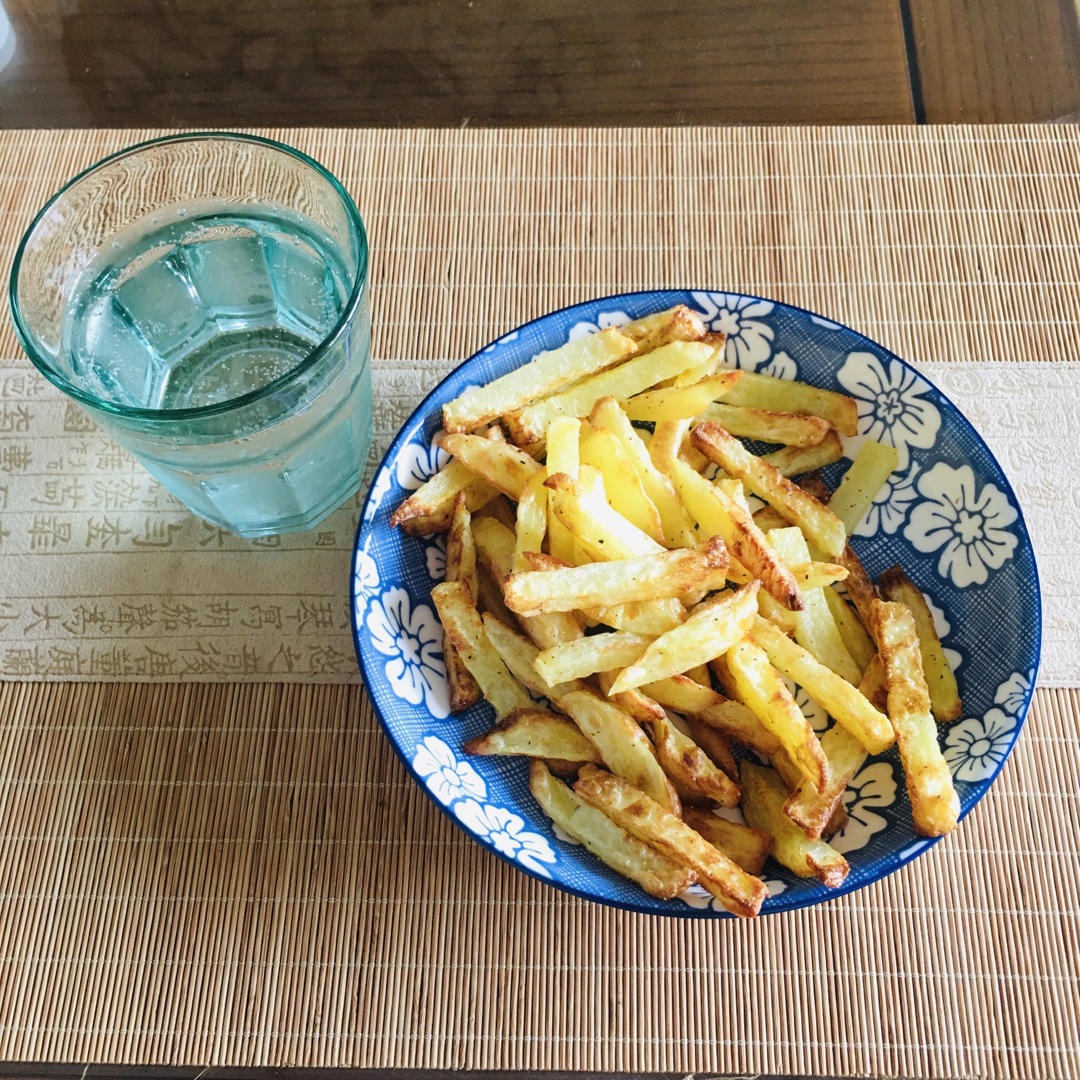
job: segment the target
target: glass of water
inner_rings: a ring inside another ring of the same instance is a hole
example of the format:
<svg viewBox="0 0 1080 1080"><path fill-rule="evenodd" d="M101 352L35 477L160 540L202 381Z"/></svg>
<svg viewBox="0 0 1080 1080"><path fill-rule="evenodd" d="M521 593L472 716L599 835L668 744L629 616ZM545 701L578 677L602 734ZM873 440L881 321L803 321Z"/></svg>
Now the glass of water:
<svg viewBox="0 0 1080 1080"><path fill-rule="evenodd" d="M107 158L69 182L38 214L18 249L12 272L10 298L15 328L28 355L45 377L78 402L163 485L201 518L247 537L312 527L357 489L371 437L370 334L367 240L360 214L341 184L314 160L284 145L252 136L210 133L163 138L135 146Z"/></svg>

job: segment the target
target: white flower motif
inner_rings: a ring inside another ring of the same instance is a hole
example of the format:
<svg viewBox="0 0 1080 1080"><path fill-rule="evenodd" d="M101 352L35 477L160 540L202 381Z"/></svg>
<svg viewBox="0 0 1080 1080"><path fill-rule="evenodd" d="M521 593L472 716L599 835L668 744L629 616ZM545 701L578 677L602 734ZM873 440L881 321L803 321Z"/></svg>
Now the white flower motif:
<svg viewBox="0 0 1080 1080"><path fill-rule="evenodd" d="M412 761L413 767L433 795L442 805L448 806L457 798L483 798L487 795L485 782L468 762L458 760L448 745L434 735L427 735L419 742Z"/></svg>
<svg viewBox="0 0 1080 1080"><path fill-rule="evenodd" d="M364 511L364 522L372 519L378 510L385 496L388 492L392 484L392 477L389 468L381 469L376 475L367 506Z"/></svg>
<svg viewBox="0 0 1080 1080"><path fill-rule="evenodd" d="M759 369L761 373L783 379L793 380L797 378L798 369L796 361L785 351L778 351L764 366Z"/></svg>
<svg viewBox="0 0 1080 1080"><path fill-rule="evenodd" d="M889 360L887 369L876 356L868 352L851 352L837 376L840 383L857 402L859 415L859 433L877 441L895 446L898 452L900 470L908 467L909 447L930 448L935 443L941 422L940 414L935 406L922 398L931 388L922 378L896 360Z"/></svg>
<svg viewBox="0 0 1080 1080"><path fill-rule="evenodd" d="M366 604L367 600L377 592L379 584L379 577L377 565L364 547L358 551L354 571L354 591L361 611Z"/></svg>
<svg viewBox="0 0 1080 1080"><path fill-rule="evenodd" d="M450 455L439 446L437 441L442 432L438 432L427 446L417 443L410 443L403 449L396 462L396 470L398 483L407 490L414 490L418 488L443 467L450 459Z"/></svg>
<svg viewBox="0 0 1080 1080"><path fill-rule="evenodd" d="M474 833L490 842L499 853L513 858L531 870L545 877L551 877L550 872L540 863L554 863L557 857L546 839L538 834L524 829L525 823L521 817L504 808L478 802L473 799L465 799L455 804L452 809L460 821Z"/></svg>
<svg viewBox="0 0 1080 1080"><path fill-rule="evenodd" d="M874 497L870 507L852 533L857 536L871 537L881 533L891 535L897 532L903 524L911 504L919 498L915 482L920 469L919 464L913 463L906 474L899 471L893 472Z"/></svg>
<svg viewBox="0 0 1080 1080"><path fill-rule="evenodd" d="M427 605L418 604L412 609L409 595L404 588L392 587L380 596L372 599L365 621L374 647L388 659L384 670L393 693L413 705L424 704L433 717L444 718L449 715L449 707L444 662L441 649L442 630L433 612Z"/></svg>
<svg viewBox="0 0 1080 1080"><path fill-rule="evenodd" d="M914 507L903 535L921 552L933 552L942 548L937 569L940 576L949 578L958 587L986 584L990 570L998 570L1013 557L1018 539L1008 528L1017 518L1017 512L1003 492L990 482L979 491L972 468L968 464L956 469L940 461L920 476L917 486L925 501Z"/></svg>
<svg viewBox="0 0 1080 1080"><path fill-rule="evenodd" d="M519 331L515 330L504 335L483 349L483 353L489 353L493 351L499 346L516 340L519 335Z"/></svg>
<svg viewBox="0 0 1080 1080"><path fill-rule="evenodd" d="M839 330L843 328L840 324L816 315L810 314L810 321L815 324L829 330Z"/></svg>
<svg viewBox="0 0 1080 1080"><path fill-rule="evenodd" d="M425 548L425 557L427 572L430 578L437 581L441 581L445 578L446 564L446 543L445 536L440 534Z"/></svg>
<svg viewBox="0 0 1080 1080"><path fill-rule="evenodd" d="M991 708L983 718L970 718L953 725L947 730L943 753L957 781L976 782L988 779L1004 761L1011 743L1016 721L997 708Z"/></svg>
<svg viewBox="0 0 1080 1080"><path fill-rule="evenodd" d="M586 337L601 330L614 326L619 326L631 321L630 316L622 311L599 312L595 321L582 321L575 324L569 331L568 340L573 341Z"/></svg>
<svg viewBox="0 0 1080 1080"><path fill-rule="evenodd" d="M803 688L799 687L793 692L796 703L811 725L815 732L820 733L824 732L830 725L829 717L825 709L823 708L810 697ZM785 677L789 690L794 684Z"/></svg>
<svg viewBox="0 0 1080 1080"><path fill-rule="evenodd" d="M887 820L872 809L892 806L896 802L897 787L891 762L885 761L873 761L861 769L851 781L844 795L844 803L849 816L847 824L842 830L829 840L831 846L842 853L862 849L875 834L887 828Z"/></svg>
<svg viewBox="0 0 1080 1080"><path fill-rule="evenodd" d="M699 884L694 884L686 888L678 897L689 906L696 909L726 912L727 908ZM762 879L771 897L778 896L786 890L787 884L777 879Z"/></svg>
<svg viewBox="0 0 1080 1080"><path fill-rule="evenodd" d="M786 891L787 886L784 882L777 879L762 879L769 893L770 897L774 897L779 895Z"/></svg>
<svg viewBox="0 0 1080 1080"><path fill-rule="evenodd" d="M1007 714L1018 717L1030 692L1035 670L1031 669L1026 677L1018 671L1001 684L995 694L995 704L1000 705Z"/></svg>
<svg viewBox="0 0 1080 1080"><path fill-rule="evenodd" d="M752 371L758 370L770 357L774 335L773 328L761 320L773 311L774 306L771 302L736 294L696 292L692 294L711 330L726 333L726 360L730 366Z"/></svg>

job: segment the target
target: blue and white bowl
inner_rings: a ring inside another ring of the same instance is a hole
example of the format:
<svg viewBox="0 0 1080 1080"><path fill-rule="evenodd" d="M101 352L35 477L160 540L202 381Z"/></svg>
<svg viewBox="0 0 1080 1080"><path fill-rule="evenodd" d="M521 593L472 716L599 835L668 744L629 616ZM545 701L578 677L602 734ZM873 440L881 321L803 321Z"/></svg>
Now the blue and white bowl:
<svg viewBox="0 0 1080 1080"><path fill-rule="evenodd" d="M855 533L854 543L872 577L897 562L928 596L963 697L964 717L940 730L943 749L954 775L964 817L995 780L1016 740L1030 704L1039 657L1041 610L1036 564L1016 496L986 444L950 401L905 362L855 331L801 309L741 294L666 290L607 297L555 311L503 336L461 365L424 400L398 434L375 475L354 547L352 606L356 651L372 701L387 735L417 782L443 810L480 843L532 876L589 899L643 912L698 917L727 916L715 901L697 885L679 900L654 900L555 829L530 796L525 759L465 756L461 744L491 727L494 710L484 702L457 716L449 713L439 625L429 593L445 572L444 538L414 538L388 526L397 505L446 462L446 454L432 446L444 403L573 338L683 303L700 313L711 330L726 332L728 362L740 368L800 380L849 394L859 402L859 437L844 440L846 458L853 458L864 436L897 446L900 467ZM762 908L767 913L803 907L853 891L898 869L936 842L915 835L903 773L895 749L867 760L845 795L850 822L831 842L850 861L851 873L839 890L796 877L770 860L764 871L771 895ZM798 700L820 725L825 718L800 690ZM841 461L824 472L834 486L849 462Z"/></svg>

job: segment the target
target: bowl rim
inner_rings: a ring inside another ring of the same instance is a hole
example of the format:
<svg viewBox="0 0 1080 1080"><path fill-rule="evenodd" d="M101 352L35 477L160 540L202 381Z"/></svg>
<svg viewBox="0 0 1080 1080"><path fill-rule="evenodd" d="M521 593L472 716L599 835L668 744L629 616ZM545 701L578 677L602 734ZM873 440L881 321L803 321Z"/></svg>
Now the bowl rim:
<svg viewBox="0 0 1080 1080"><path fill-rule="evenodd" d="M1017 511L1016 530L1020 548L1030 553L1034 591L1035 637L1030 681L1005 753L991 774L978 785L978 792L967 808L962 808L958 821L963 821L986 796L1012 754L1028 716L1034 696L1042 653L1042 593L1037 563L1021 505L1004 469L975 426L940 388L899 355L855 329L802 306L742 292L716 288L672 287L631 291L591 298L554 309L504 332L452 368L423 399L400 426L375 469L363 501L349 568L350 623L354 649L366 692L384 734L414 782L434 805L475 843L516 870L559 891L611 908L660 917L681 919L734 919L730 912L714 909L711 904L701 908L667 901L662 909L644 902L603 897L535 871L499 850L485 838L476 835L433 795L400 746L369 687L372 683L357 623L356 565L363 539L374 529L374 519L366 513L379 475L396 460L418 418L422 426L445 385L507 336L579 308L673 293L721 293L742 299L771 303L832 325L899 363L925 383L971 433L1000 474L1005 493ZM918 837L900 851L883 856L873 864L873 875L853 882L850 876L826 896L794 903L800 894L784 892L768 900L757 918L820 906L874 884L898 871L945 838L939 837ZM516 807L509 808L522 817Z"/></svg>

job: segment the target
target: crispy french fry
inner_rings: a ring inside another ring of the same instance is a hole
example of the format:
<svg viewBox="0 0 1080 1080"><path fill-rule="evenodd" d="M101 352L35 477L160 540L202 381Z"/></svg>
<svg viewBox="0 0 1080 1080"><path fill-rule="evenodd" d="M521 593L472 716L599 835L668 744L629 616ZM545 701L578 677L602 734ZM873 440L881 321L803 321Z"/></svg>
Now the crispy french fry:
<svg viewBox="0 0 1080 1080"><path fill-rule="evenodd" d="M639 723L651 726L658 720L666 719L667 715L662 706L637 689L611 694L612 685L617 672L613 671L597 672L596 681L602 694L625 711Z"/></svg>
<svg viewBox="0 0 1080 1080"><path fill-rule="evenodd" d="M597 750L574 723L563 716L537 707L514 710L498 722L490 731L466 742L462 748L469 754L485 756L498 755L521 755L539 758L552 758L575 763L595 762L600 760Z"/></svg>
<svg viewBox="0 0 1080 1080"><path fill-rule="evenodd" d="M501 589L486 566L481 561L477 568L478 589L477 608L482 614L491 613L501 620L508 624L517 625L519 620L506 608L503 601Z"/></svg>
<svg viewBox="0 0 1080 1080"><path fill-rule="evenodd" d="M854 685L858 683L861 673L859 667L850 655L821 590L808 589L803 592L804 610L793 614L794 632L797 640L823 664ZM769 531L769 540L780 556L790 565L799 564L809 560L810 552L803 533L794 527Z"/></svg>
<svg viewBox="0 0 1080 1080"><path fill-rule="evenodd" d="M574 789L585 802L602 810L618 824L668 857L694 870L700 883L733 913L743 916L755 916L768 894L763 882L746 872L681 820L625 780L587 765L580 775Z"/></svg>
<svg viewBox="0 0 1080 1080"><path fill-rule="evenodd" d="M648 451L654 467L664 474L670 476L673 463L678 460L681 449L690 429L691 420L661 421L655 425L653 433L648 443Z"/></svg>
<svg viewBox="0 0 1080 1080"><path fill-rule="evenodd" d="M833 813L825 827L822 836L824 839L829 840L845 828L849 820L849 815L842 800L836 803Z"/></svg>
<svg viewBox="0 0 1080 1080"><path fill-rule="evenodd" d="M451 434L443 438L442 445L445 450L503 493L517 501L521 496L522 490L529 479L542 470L542 466L517 447L481 436L464 434Z"/></svg>
<svg viewBox="0 0 1080 1080"><path fill-rule="evenodd" d="M476 553L471 530L471 516L467 508L465 492L459 492L455 499L454 510L446 547L446 581L463 581L475 604L479 599L479 583L477 574ZM466 710L479 701L481 694L479 686L462 661L449 635L444 630L443 649L451 711L456 713Z"/></svg>
<svg viewBox="0 0 1080 1080"><path fill-rule="evenodd" d="M798 584L793 574L740 503L717 485L711 483L679 459L672 461L670 475L684 503L705 534L722 536L734 558L752 574L760 579L765 590L779 603L792 610L802 610L803 602Z"/></svg>
<svg viewBox="0 0 1080 1080"><path fill-rule="evenodd" d="M492 518L512 532L516 529L516 514L509 499L502 493L496 492L495 496L480 509L473 517L478 518Z"/></svg>
<svg viewBox="0 0 1080 1080"><path fill-rule="evenodd" d="M598 622L619 630L624 630L652 637L657 637L685 621L686 611L682 604L673 596L608 606L584 609L587 615Z"/></svg>
<svg viewBox="0 0 1080 1080"><path fill-rule="evenodd" d="M675 341L697 341L705 332L705 327L699 315L686 306L680 304L670 309L626 323L620 328L622 333L629 337L637 344L639 353L643 354Z"/></svg>
<svg viewBox="0 0 1080 1080"><path fill-rule="evenodd" d="M747 638L734 644L726 654L727 663L742 701L774 735L819 793L825 790L828 780L828 766L816 734L762 649Z"/></svg>
<svg viewBox="0 0 1080 1080"><path fill-rule="evenodd" d="M475 512L496 496L498 489L473 473L462 461L451 461L398 506L390 520L391 527L400 526L411 535L428 535L445 530L449 527L457 494L465 492L467 509Z"/></svg>
<svg viewBox="0 0 1080 1080"><path fill-rule="evenodd" d="M519 614L530 615L596 607L615 597L626 603L679 594L707 575L711 580L722 575L727 563L726 547L719 538L713 538L697 548L666 551L647 557L561 568L548 571L534 571L512 574L505 583L504 594L508 607Z"/></svg>
<svg viewBox="0 0 1080 1080"><path fill-rule="evenodd" d="M544 397L611 366L637 352L637 345L617 328L610 328L585 338L573 341L552 351L540 353L528 363L480 388L472 388L443 407L443 421L447 432L467 432L490 420L520 408L534 399Z"/></svg>
<svg viewBox="0 0 1080 1080"><path fill-rule="evenodd" d="M887 687L885 683L884 671L879 654L875 653L867 666L859 685L859 690L874 706L878 711L887 713Z"/></svg>
<svg viewBox="0 0 1080 1080"><path fill-rule="evenodd" d="M898 565L884 571L879 580L879 589L884 599L905 603L912 613L919 641L924 675L928 686L932 709L936 720L945 723L959 718L962 713L962 705L956 680L935 627L932 613L924 595Z"/></svg>
<svg viewBox="0 0 1080 1080"><path fill-rule="evenodd" d="M535 668L535 662L540 650L530 640L518 633L504 621L486 612L482 617L484 628L489 640L512 675L531 692L555 700L569 693L586 688L584 683L575 679L550 684ZM581 630L577 629L580 641Z"/></svg>
<svg viewBox="0 0 1080 1080"><path fill-rule="evenodd" d="M765 832L724 818L709 810L687 807L683 815L684 822L700 834L705 839L748 873L759 876L767 858L774 848L773 837Z"/></svg>
<svg viewBox="0 0 1080 1080"><path fill-rule="evenodd" d="M558 708L569 715L597 749L603 761L611 771L646 793L659 804L677 815L681 809L678 797L658 762L651 743L638 725L624 709L588 690L567 694L557 702Z"/></svg>
<svg viewBox="0 0 1080 1080"><path fill-rule="evenodd" d="M888 693L888 707L906 777L916 831L922 835L937 836L951 832L958 820L960 807L950 771L939 745L923 669L914 617L906 604L876 600L872 606L872 629L882 661Z"/></svg>
<svg viewBox="0 0 1080 1080"><path fill-rule="evenodd" d="M581 421L575 417L556 417L547 428L547 465L548 475L559 473L569 476L573 480L578 480L580 460Z"/></svg>
<svg viewBox="0 0 1080 1080"><path fill-rule="evenodd" d="M647 493L632 460L614 433L607 429L602 428L593 430L581 439L581 461L598 469L603 477L604 487L612 507L658 543L664 543L664 534L659 512Z"/></svg>
<svg viewBox="0 0 1080 1080"><path fill-rule="evenodd" d="M747 488L771 505L790 522L801 527L807 536L832 557L840 556L846 542L846 532L842 522L819 502L781 474L776 468L751 454L732 436L716 423L706 422L696 426L691 433L694 445L711 460L742 481Z"/></svg>
<svg viewBox="0 0 1080 1080"><path fill-rule="evenodd" d="M714 402L725 395L741 375L740 371L727 370L721 373L704 378L688 386L674 386L646 391L622 402L623 409L631 420L655 422L691 419L701 414Z"/></svg>
<svg viewBox="0 0 1080 1080"><path fill-rule="evenodd" d="M614 683L615 693L682 673L723 653L746 632L756 612L756 599L759 583L755 581L732 593L721 594L696 608L684 623L653 641L637 661L625 667Z"/></svg>
<svg viewBox="0 0 1080 1080"><path fill-rule="evenodd" d="M871 753L881 753L894 742L894 733L888 717L877 711L857 689L816 659L811 653L789 638L777 627L759 616L754 621L750 631L751 639L763 649L770 663L804 689L806 693L854 736Z"/></svg>
<svg viewBox="0 0 1080 1080"><path fill-rule="evenodd" d="M524 687L511 675L488 639L481 619L467 586L461 581L446 581L434 587L432 594L442 625L465 665L480 687L484 697L493 705L498 716L503 716L518 708L529 708L534 704Z"/></svg>
<svg viewBox="0 0 1080 1080"><path fill-rule="evenodd" d="M679 717L673 713L669 714L683 721L687 732L694 741L706 754L713 763L732 779L737 779L738 768L731 750L731 741L729 737L706 723L695 716Z"/></svg>
<svg viewBox="0 0 1080 1080"><path fill-rule="evenodd" d="M849 872L849 865L842 855L820 839L810 839L784 812L787 791L778 775L772 770L745 761L741 763L740 777L743 789L742 809L748 825L772 836L774 841L772 857L796 875L802 877L815 877L829 888L840 887Z"/></svg>
<svg viewBox="0 0 1080 1080"><path fill-rule="evenodd" d="M809 447L819 445L831 429L828 421L816 416L803 416L788 412L780 412L716 402L703 410L704 419L718 424L735 436L773 443L780 443L788 446Z"/></svg>
<svg viewBox="0 0 1080 1080"><path fill-rule="evenodd" d="M832 496L832 492L819 469L803 474L796 482L799 487L823 504L827 506Z"/></svg>
<svg viewBox="0 0 1080 1080"><path fill-rule="evenodd" d="M735 807L739 800L739 788L705 753L690 736L681 731L661 710L652 726L657 759L683 799L708 799L723 807Z"/></svg>
<svg viewBox="0 0 1080 1080"><path fill-rule="evenodd" d="M584 380L559 393L535 402L507 416L506 421L515 442L520 444L534 441L544 436L549 423L558 416L587 416L599 399L606 396L627 397L640 392L691 367L704 363L712 356L713 348L703 343L675 341L644 355L636 357Z"/></svg>
<svg viewBox="0 0 1080 1080"><path fill-rule="evenodd" d="M838 564L812 561L811 562L794 564L788 568L802 589L824 589L828 586L846 579L848 571Z"/></svg>
<svg viewBox="0 0 1080 1080"><path fill-rule="evenodd" d="M613 397L605 397L598 401L590 414L590 421L594 429L609 429L616 437L637 471L645 492L659 513L663 532L663 541L667 547L679 547L692 546L695 542L691 524L670 479L654 467L648 450Z"/></svg>
<svg viewBox="0 0 1080 1080"><path fill-rule="evenodd" d="M616 872L636 882L649 894L661 899L673 899L696 881L694 870L667 858L619 826L600 810L588 805L571 789L555 778L542 762L533 761L530 767L530 790L542 810L563 830Z"/></svg>
<svg viewBox="0 0 1080 1080"><path fill-rule="evenodd" d="M532 476L523 487L517 508L513 567L515 571L526 569L525 551L540 552L546 531L547 521L547 503L548 489L544 486L545 472L542 468Z"/></svg>
<svg viewBox="0 0 1080 1080"><path fill-rule="evenodd" d="M616 511L607 501L599 474L584 475L583 467L582 483L575 483L563 474L553 474L545 482L550 489L549 500L557 518L568 529L576 544L583 548L593 559L600 561L628 558L662 553L665 548Z"/></svg>
<svg viewBox="0 0 1080 1080"><path fill-rule="evenodd" d="M878 492L898 466L899 456L895 447L868 439L860 449L828 503L829 509L839 517L849 535L853 532L867 512Z"/></svg>
<svg viewBox="0 0 1080 1080"><path fill-rule="evenodd" d="M813 471L839 460L843 455L843 444L835 430L830 430L820 442L814 446L806 447L786 446L763 456L763 460L774 466L785 476L789 478Z"/></svg>
<svg viewBox="0 0 1080 1080"><path fill-rule="evenodd" d="M858 406L853 398L796 381L782 379L758 373L744 371L743 377L726 397L726 402L733 405L791 412L796 414L820 417L828 421L841 435L852 436L857 434Z"/></svg>
<svg viewBox="0 0 1080 1080"><path fill-rule="evenodd" d="M586 678L596 673L624 667L639 657L654 639L623 631L615 631L584 637L554 646L541 652L534 662L535 669L547 683L552 684L578 678Z"/></svg>
<svg viewBox="0 0 1080 1080"><path fill-rule="evenodd" d="M772 506L766 505L752 514L754 522L762 532L766 534L775 529L789 527L789 522L777 511Z"/></svg>
<svg viewBox="0 0 1080 1080"><path fill-rule="evenodd" d="M789 796L784 806L784 813L801 828L806 836L816 839L824 834L842 801L847 785L866 761L867 751L860 741L841 725L837 724L823 734L820 741L829 765L829 781L824 791L820 793L805 779L796 791Z"/></svg>
<svg viewBox="0 0 1080 1080"><path fill-rule="evenodd" d="M844 599L834 589L825 589L823 595L846 649L860 671L865 672L867 666L876 652L873 642L856 614Z"/></svg>
<svg viewBox="0 0 1080 1080"><path fill-rule="evenodd" d="M848 577L845 581L845 587L854 604L860 619L866 629L871 630L871 611L873 601L879 597L861 561L849 543L836 560L848 570Z"/></svg>

